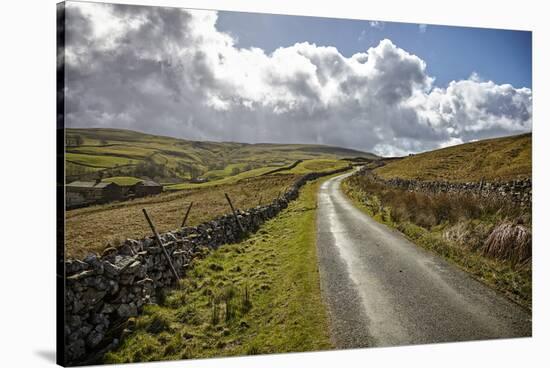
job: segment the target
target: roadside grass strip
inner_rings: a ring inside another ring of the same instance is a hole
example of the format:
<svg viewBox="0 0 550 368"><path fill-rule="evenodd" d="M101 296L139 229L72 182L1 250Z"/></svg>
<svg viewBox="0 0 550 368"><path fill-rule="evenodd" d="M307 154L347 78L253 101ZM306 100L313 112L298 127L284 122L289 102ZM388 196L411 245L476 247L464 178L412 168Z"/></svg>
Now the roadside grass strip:
<svg viewBox="0 0 550 368"><path fill-rule="evenodd" d="M141 316L129 320L119 348L105 355L104 360L108 363L166 360L306 351L326 350L332 348L329 335L327 311L321 297L316 247L316 200L320 180L306 184L300 191L300 196L275 218L265 223L259 231L242 242L223 246L216 250L206 251L202 258L194 260L191 269L175 289L166 292L159 305L146 306Z"/></svg>

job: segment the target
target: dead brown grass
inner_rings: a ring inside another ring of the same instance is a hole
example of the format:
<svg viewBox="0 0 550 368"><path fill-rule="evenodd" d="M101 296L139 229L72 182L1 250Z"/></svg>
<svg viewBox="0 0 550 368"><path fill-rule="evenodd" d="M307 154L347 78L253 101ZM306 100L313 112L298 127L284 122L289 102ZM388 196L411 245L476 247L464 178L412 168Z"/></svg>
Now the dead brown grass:
<svg viewBox="0 0 550 368"><path fill-rule="evenodd" d="M529 263L532 253L532 242L530 230L521 224L516 224L509 222L505 222L495 227L486 240L481 250L484 255L499 259L511 261L515 265Z"/></svg>
<svg viewBox="0 0 550 368"><path fill-rule="evenodd" d="M453 244L456 244L465 249L472 251L476 251L480 249L491 232L493 225L484 222L473 220L464 219L453 225L446 228L442 233L443 239Z"/></svg>
<svg viewBox="0 0 550 368"><path fill-rule="evenodd" d="M371 205L375 214L388 208L394 222L403 222L408 221L428 229L437 225L456 223L463 219L485 218L496 215L500 218L519 218L530 222L530 218L526 217L526 210L509 201L496 198L480 198L470 193L446 193L430 194L419 192L411 192L402 189L386 186L366 176L355 175L346 180L351 187L364 193L366 198L370 198Z"/></svg>
<svg viewBox="0 0 550 368"><path fill-rule="evenodd" d="M349 186L366 198L365 204L373 214L396 224L405 223L411 223L430 231L441 232L444 238L471 251L480 251L482 255L495 259L505 260L510 262L514 265L522 264L531 258L531 218L529 209L517 206L513 202L495 198L480 198L474 195L466 193L448 193L430 194L418 192L411 192L401 189L386 186L373 180L368 176L355 175L346 180Z"/></svg>
<svg viewBox="0 0 550 368"><path fill-rule="evenodd" d="M99 253L109 246L114 245L127 238L139 238L152 234L141 211L145 207L154 221L158 232L164 232L177 229L181 222L188 204L192 201L194 204L187 221L188 225L193 226L230 212L224 193L228 193L235 207L241 209L245 209L257 206L260 198L264 204L271 201L287 188L297 179L297 175L272 175L242 180L236 183L204 188L166 193L156 196L129 201L89 207L66 212L65 248L67 257L80 258L91 252Z"/></svg>

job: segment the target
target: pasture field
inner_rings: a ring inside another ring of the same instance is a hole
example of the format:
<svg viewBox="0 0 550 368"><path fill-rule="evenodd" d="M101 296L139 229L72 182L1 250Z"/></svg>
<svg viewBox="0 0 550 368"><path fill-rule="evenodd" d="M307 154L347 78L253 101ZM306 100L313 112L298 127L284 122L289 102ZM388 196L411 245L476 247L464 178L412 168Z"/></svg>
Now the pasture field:
<svg viewBox="0 0 550 368"><path fill-rule="evenodd" d="M99 168L114 168L117 166L123 165L134 164L138 161L136 160L123 157L100 155L94 155L71 153L66 153L66 160L74 164L90 167Z"/></svg>
<svg viewBox="0 0 550 368"><path fill-rule="evenodd" d="M264 167L243 172L236 175L224 177L220 179L206 182L207 183L183 183L165 186L165 190L170 191L180 190L195 189L214 187L229 184L233 184L239 182L240 180L252 178L260 176L264 174L273 169L273 167Z"/></svg>
<svg viewBox="0 0 550 368"><path fill-rule="evenodd" d="M116 245L127 238L138 238L150 235L151 231L142 213L142 208L146 208L160 233L176 229L180 226L189 202L194 202L187 224L192 226L231 212L223 193L228 193L236 208L245 209L256 206L259 202L266 203L274 199L297 179L296 175L288 174L257 177L239 180L239 182L164 193L155 196L71 210L66 212L66 231L65 235L66 253L68 257L80 258L91 252L100 252L111 245Z"/></svg>
<svg viewBox="0 0 550 368"><path fill-rule="evenodd" d="M127 144L110 144L112 145L98 146L87 146L71 147L70 150L71 153L76 153L85 155L102 156L107 156L124 157L138 160L142 160L151 155L151 150L145 147L136 146L132 146Z"/></svg>
<svg viewBox="0 0 550 368"><path fill-rule="evenodd" d="M307 174L313 172L323 172L330 171L342 168L349 166L349 162L341 160L335 159L313 159L309 160L306 160L300 163L295 167L288 171L282 171L281 173L287 172L300 175Z"/></svg>

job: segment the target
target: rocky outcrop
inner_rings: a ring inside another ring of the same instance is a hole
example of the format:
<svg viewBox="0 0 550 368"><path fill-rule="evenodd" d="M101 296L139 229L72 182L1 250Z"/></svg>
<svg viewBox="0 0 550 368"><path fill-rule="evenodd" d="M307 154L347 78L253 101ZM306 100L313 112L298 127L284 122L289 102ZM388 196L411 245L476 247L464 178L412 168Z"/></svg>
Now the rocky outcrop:
<svg viewBox="0 0 550 368"><path fill-rule="evenodd" d="M152 236L137 240L127 239L119 248L108 248L100 255L91 254L82 260L70 259L65 261L65 360L70 364L81 363L92 356L117 346L119 342L115 328L130 317L137 316L144 305L157 302L157 292L174 284L175 280L161 249ZM202 254L204 248L215 249L224 244L239 242L248 233L256 232L263 222L274 217L299 195L299 190L306 182L320 177L346 171L349 167L325 173L310 173L300 178L281 196L268 205L260 206L243 211L238 209L237 215L246 233L242 233L233 215L225 215L194 227L187 227L159 235L177 271L181 275L189 268L192 260Z"/></svg>
<svg viewBox="0 0 550 368"><path fill-rule="evenodd" d="M490 197L503 198L510 200L522 206L531 206L532 194L532 183L530 178L503 182L491 182L487 181L471 182L461 182L463 183L440 181L424 181L396 178L388 179L384 179L377 175L369 169L364 168L359 171L359 175L368 175L376 182L392 187L411 191L435 194L442 193L466 193L478 195L486 198Z"/></svg>

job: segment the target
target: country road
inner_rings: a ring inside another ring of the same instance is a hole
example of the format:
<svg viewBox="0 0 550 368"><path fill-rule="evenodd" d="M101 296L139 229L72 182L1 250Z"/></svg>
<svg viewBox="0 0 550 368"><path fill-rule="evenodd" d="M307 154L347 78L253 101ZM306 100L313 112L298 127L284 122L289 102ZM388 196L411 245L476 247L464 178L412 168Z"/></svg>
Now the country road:
<svg viewBox="0 0 550 368"><path fill-rule="evenodd" d="M337 348L385 346L531 336L531 313L473 278L445 260L413 244L398 232L378 223L355 207L340 190L341 182L349 173L328 180L321 185L318 200L317 225L317 242L322 291L329 308L332 337Z"/></svg>

